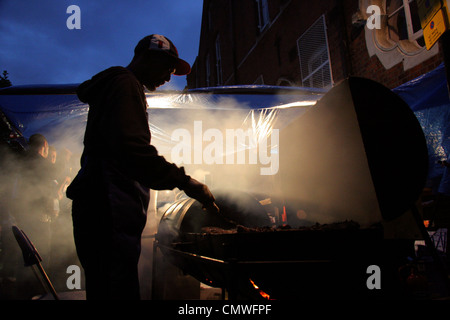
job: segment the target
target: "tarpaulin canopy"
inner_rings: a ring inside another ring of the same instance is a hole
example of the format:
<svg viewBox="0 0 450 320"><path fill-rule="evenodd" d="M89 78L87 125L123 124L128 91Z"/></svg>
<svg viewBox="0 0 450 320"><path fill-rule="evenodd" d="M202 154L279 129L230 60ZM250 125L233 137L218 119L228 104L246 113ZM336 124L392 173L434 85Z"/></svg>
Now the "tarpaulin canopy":
<svg viewBox="0 0 450 320"><path fill-rule="evenodd" d="M402 85L392 90L407 102L410 107L414 112L420 123L424 132L427 142L429 158L429 179L428 186L437 192L444 169L437 161L447 160L450 152L450 102L444 63L434 70ZM408 159L393 159L393 165L400 165L404 161L408 161Z"/></svg>
<svg viewBox="0 0 450 320"><path fill-rule="evenodd" d="M291 150L304 157L302 146L296 144L295 137L283 133L309 110L313 110L327 92L318 89L263 86L236 86L190 90L185 92L159 92L147 93L148 112L153 144L170 161L186 167L190 174L206 177L212 171L211 176L223 186L272 194L277 187L272 181L280 166L278 153L282 153L287 164ZM75 93L76 85L60 85L56 86L31 86L13 87L0 90L0 108L13 125L27 138L34 133L43 133L48 139L50 144L68 148L76 153L81 152L85 125L89 106L80 102ZM318 127L329 126L323 130L311 127L310 133L303 132L304 144L315 143L315 154L306 155L306 160L311 160L313 179L318 165L323 164L321 170L330 174L324 181L315 181L321 188L311 188L313 181L300 181L305 190L311 193L309 210L324 210L328 212L343 212L339 219L356 218L359 211L364 211L376 197L371 189L364 197L359 186L371 184L367 161L363 155L364 148L357 162L368 178L349 185L349 176L355 168L351 163L353 149L347 149L351 142L326 135L334 128L346 128L344 122L326 121L328 107L322 106L317 123ZM426 135L430 157L431 177L438 177L440 168L433 164L448 154L448 97L444 97L446 82L439 69L393 90L409 104L419 120ZM372 171L373 160L392 157L392 166L401 166L406 159L401 158L402 140L395 136L390 142L387 136L384 145L398 145L397 151L391 147L382 149L390 155L376 155L369 160ZM346 118L356 130L361 119L355 118L354 111L362 116L365 102L363 98L354 109L351 95L337 104L333 99L327 104L347 106ZM367 101L367 115L373 115L379 125L384 123L383 116L389 119L389 108L377 108L371 101ZM339 108L330 106L334 111L333 119L341 121ZM328 185L331 196L323 197L323 186ZM321 154L331 157L330 163L316 158ZM351 140L358 140L358 147L363 141L367 150L369 141L347 137ZM401 128L404 124L398 114L394 117ZM341 161L347 170L333 168ZM284 177L289 180L289 168L284 168ZM378 214L370 216L366 221L374 222ZM359 94L350 86L353 98ZM282 139L284 143L283 151L278 149ZM380 128L380 132L399 132ZM296 184L294 194L297 198L299 188ZM380 116L376 110L382 110L387 114ZM345 137L343 132L336 130L335 134ZM354 85L367 82L356 79ZM342 208L338 211L335 204L339 202ZM330 152L323 154L323 148L329 148ZM291 167L298 167L305 164L295 163ZM371 146L372 151L379 150L375 146ZM293 211L298 216L299 207ZM316 138L311 132L318 132ZM354 210L355 215L347 215ZM433 95L432 88L437 90ZM370 136L363 134L364 139Z"/></svg>
<svg viewBox="0 0 450 320"><path fill-rule="evenodd" d="M326 93L319 89L293 88L262 86L238 86L199 89L183 92L169 91L159 91L146 94L148 107L149 123L152 136L152 143L167 160L186 167L189 172L193 173L199 168L207 173L209 167L216 165L221 166L221 175L228 175L231 165L239 165L239 172L247 165L265 177L277 173L278 142L269 138L273 129L280 129L301 115ZM78 85L57 85L55 86L20 86L0 90L0 108L14 126L20 130L26 139L35 133L42 133L51 144L59 148L68 148L76 155L81 153L85 126L89 106L79 101L75 92ZM233 171L235 176L239 176L235 167ZM241 178L249 183L250 179Z"/></svg>
<svg viewBox="0 0 450 320"><path fill-rule="evenodd" d="M158 146L161 142L170 143L171 130L179 128L186 122L187 118L194 119L192 115L196 114L195 120L205 120L210 123L216 120L223 123L234 113L239 113L242 118L241 123L255 118L256 112L259 121L271 119L275 120L274 114L281 115L277 110L286 109L295 109L294 113L298 115L304 112L306 107L313 105L323 95L324 91L317 89L292 88L261 86L239 86L235 87L227 87L196 89L186 92L165 92L147 93L149 120L152 131L152 143ZM0 108L17 129L27 138L35 133L45 134L50 143L57 144L65 143L79 150L81 146L89 106L79 101L75 93L77 85L63 85L17 86L0 90ZM287 121L291 118L292 112L284 111L290 115L284 118L280 123ZM229 129L235 128L235 123ZM226 111L226 115L219 118Z"/></svg>

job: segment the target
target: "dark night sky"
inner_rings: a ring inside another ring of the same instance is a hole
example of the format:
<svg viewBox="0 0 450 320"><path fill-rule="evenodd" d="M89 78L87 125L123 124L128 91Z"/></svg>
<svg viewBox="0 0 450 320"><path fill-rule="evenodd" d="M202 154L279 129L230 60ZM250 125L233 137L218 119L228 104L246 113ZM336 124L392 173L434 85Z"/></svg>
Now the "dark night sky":
<svg viewBox="0 0 450 320"><path fill-rule="evenodd" d="M10 80L14 85L33 84L53 84L78 83L88 79L96 73L111 66L125 66L132 60L134 47L140 39L149 34L156 33L163 34L173 41L177 47L181 58L193 64L198 52L203 0L158 0L131 0L127 1L83 0L0 0L0 72L8 71ZM65 13L70 5L78 5L81 12L81 29L67 29L66 22L72 13ZM186 76L174 76L171 82L160 88L167 89L183 89L186 84Z"/></svg>

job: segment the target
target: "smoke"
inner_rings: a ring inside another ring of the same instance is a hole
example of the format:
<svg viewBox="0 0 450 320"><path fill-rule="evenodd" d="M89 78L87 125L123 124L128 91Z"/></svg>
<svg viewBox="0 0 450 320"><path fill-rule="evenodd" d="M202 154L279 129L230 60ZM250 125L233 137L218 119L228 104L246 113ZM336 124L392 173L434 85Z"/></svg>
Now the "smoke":
<svg viewBox="0 0 450 320"><path fill-rule="evenodd" d="M257 201L267 199L273 191L273 180L278 172L279 164L279 146L278 131L281 124L278 109L251 108L246 101L240 101L230 97L214 100L208 94L186 94L184 95L159 98L155 101L149 98L149 118L152 134L152 143L167 160L185 168L186 172L194 178L208 185L217 199L224 199L224 190L230 190L229 195L248 194L254 195ZM234 197L237 207L244 208L249 202L238 203L243 197ZM297 116L305 111L303 107L295 112ZM166 206L160 209L158 219L164 212ZM271 209L266 208L273 217L276 213ZM157 192L164 195L167 199L167 192ZM172 202L176 200L175 191ZM269 213L263 212L266 218ZM293 110L285 109L286 113Z"/></svg>
<svg viewBox="0 0 450 320"><path fill-rule="evenodd" d="M291 95L220 96L198 93L185 94L148 94L149 114L149 123L152 135L152 143L167 160L184 167L188 174L208 185L212 191L230 190L252 195L264 208L274 225L288 224L295 227L318 223L330 223L351 219L364 224L375 222L379 217L379 209L356 117L352 108L351 97L343 95L333 96L332 100L322 98L319 94ZM40 132L59 150L66 148L72 152L72 178L78 171L87 112L87 106L79 102L75 96L63 96L46 100L47 110L21 123L26 136ZM50 235L53 248L48 265L66 280L66 268L71 264L77 264L73 241L70 213L70 201L64 197L59 202L59 215L51 223L55 223ZM152 192L154 202L150 207L148 225L153 233L163 210L158 210L176 200L180 190ZM20 169L15 158L5 158L6 165L2 165L2 190L14 189L18 173L22 175L28 170ZM30 203L24 199L34 194L35 185L30 184L31 189L11 197L14 205ZM36 243L45 243L44 232L38 232L29 237ZM34 227L23 223L20 227L26 232ZM33 211L28 209L18 209L24 212ZM233 201L239 201L239 197L233 197ZM55 102L60 108L53 107Z"/></svg>
<svg viewBox="0 0 450 320"><path fill-rule="evenodd" d="M50 164L50 159L41 159L42 163L34 159L30 159L27 152L18 153L5 146L2 150L2 156L0 176L1 182L1 201L2 211L0 225L1 225L2 273L5 278L15 279L15 287L4 294L8 298L27 299L44 292L42 287L30 268L25 266L20 249L12 234L11 227L15 225L22 229L32 242L42 258L42 264L57 290L67 290L66 283L67 276L66 271L70 265L79 265L74 244L72 230L70 201L57 192L69 172L63 171ZM58 149L57 165L61 163L63 153Z"/></svg>
<svg viewBox="0 0 450 320"><path fill-rule="evenodd" d="M2 208L0 225L2 229L2 263L4 276L16 280L14 288L5 293L6 298L28 299L44 291L30 267L25 267L21 251L11 231L11 226L16 225L26 233L40 254L43 265L57 291L66 291L67 269L70 265L80 265L76 253L73 237L70 200L65 197L65 187L78 171L87 109L84 105L65 95L46 95L32 96L24 95L22 96L2 96L2 109L15 126L19 128L27 139L33 134L40 133L45 136L49 144L55 147L57 152L56 165L50 166L50 159L44 162L49 166L43 166L37 161L28 158L28 151L15 151L6 145L2 147L0 176L1 184L1 204Z"/></svg>
<svg viewBox="0 0 450 320"><path fill-rule="evenodd" d="M167 159L185 167L187 172L199 180L206 182L213 191L234 190L252 194L262 203L276 225L305 226L317 223L321 224L352 220L363 226L368 226L381 220L380 210L352 97L345 86L316 102L283 103L274 108L251 108L240 100L227 98L214 101L208 96L184 95L180 97L161 98L156 105L161 107L150 110L150 123L154 129L153 143ZM232 148L227 149L228 138L234 134ZM263 169L269 169L270 174L263 174ZM178 108L183 102L185 109Z"/></svg>
<svg viewBox="0 0 450 320"><path fill-rule="evenodd" d="M256 182L260 180L271 180L278 171L278 149L279 145L278 132L279 109L251 109L247 104L231 98L224 98L217 101L210 101L208 95L199 95L191 94L178 97L166 97L155 99L149 99L150 110L149 116L152 133L152 142L157 148L168 160L186 168L189 173L203 182L207 176L212 187L249 190L256 191L265 187ZM297 115L303 113L302 109L297 111Z"/></svg>
<svg viewBox="0 0 450 320"><path fill-rule="evenodd" d="M381 221L377 199L356 113L350 92L345 85L336 87L330 91L312 108L304 115L293 122L281 131L280 160L280 188L278 193L284 197L289 220L306 221L313 223L317 222L323 224L351 220L365 226Z"/></svg>

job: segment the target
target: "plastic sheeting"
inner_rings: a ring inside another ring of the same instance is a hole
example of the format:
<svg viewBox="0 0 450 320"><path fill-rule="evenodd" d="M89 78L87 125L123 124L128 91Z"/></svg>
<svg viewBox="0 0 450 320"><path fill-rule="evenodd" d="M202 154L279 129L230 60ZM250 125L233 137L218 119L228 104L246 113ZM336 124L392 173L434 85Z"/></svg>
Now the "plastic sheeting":
<svg viewBox="0 0 450 320"><path fill-rule="evenodd" d="M219 111L232 113L238 110L245 110L245 117L241 120L250 119L255 120L255 114L261 110L266 109L271 110L271 120L275 119L274 115L279 108L300 107L301 112L305 111L302 107L312 106L319 99L323 91L284 90L284 93L280 95L274 94L276 87L240 87L238 88L225 88L214 94L207 89L195 90L191 93L181 93L168 92L147 94L148 110L150 116L149 120L154 140L160 139L167 142L167 137L171 135L166 128L172 124L177 123L185 117L185 112L204 113ZM61 137L61 133L69 133L72 139L80 141L80 137L84 132L84 128L87 117L88 105L80 102L75 94L28 94L22 94L19 86L10 94L6 92L0 95L0 105L1 109L26 138L37 132L46 135L51 142L57 142ZM170 121L156 121L164 115L170 115ZM52 89L41 89L48 93ZM196 120L202 120L206 116L201 116ZM260 120L268 117L260 115ZM24 85L24 91L29 90Z"/></svg>
<svg viewBox="0 0 450 320"><path fill-rule="evenodd" d="M256 175L271 176L278 171L278 140L277 130L282 128L301 115L326 93L317 89L291 88L264 86L239 86L198 89L186 92L155 92L147 94L149 123L152 134L152 144L170 161L186 167L190 173L196 170L211 171L213 167L219 171L221 180L239 165L239 171L242 176L241 181L251 181L244 176L250 172L243 167L249 166L257 171ZM87 119L88 105L80 102L74 93L76 85L53 87L15 87L0 91L0 107L9 119L23 134L26 139L36 132L46 136L49 143L59 148L68 148L76 155L81 153L85 126ZM274 131L274 139L270 139Z"/></svg>
<svg viewBox="0 0 450 320"><path fill-rule="evenodd" d="M200 164L205 163L201 148L214 139L222 138L226 146L226 129L243 130L252 130L253 138L242 143L233 151L238 152L249 149L269 135L273 128L282 129L301 114L324 94L322 90L295 88L285 88L266 86L234 86L191 90L186 93L173 92L169 93L159 92L147 94L149 119L152 135L152 143L156 145L162 154L171 158L174 147L188 155L190 147L190 162ZM78 153L81 149L88 106L80 102L75 94L66 94L64 86L48 87L23 87L24 91L28 90L28 94L23 94L21 86L0 90L0 108L26 138L37 132L45 134L50 143L69 148ZM450 103L444 65L440 65L437 69L392 90L406 101L416 115L426 135L429 155L429 186L437 191L445 169L437 161L447 159L450 151ZM209 162L226 164L227 154L206 160ZM392 159L393 164L399 165L409 159ZM195 134L200 134L202 138L194 138ZM178 160L186 160L179 155ZM277 152L275 145L272 152ZM228 151L223 146L224 154ZM75 86L71 85L72 92Z"/></svg>
<svg viewBox="0 0 450 320"><path fill-rule="evenodd" d="M438 68L398 87L392 90L405 100L414 112L420 123L426 137L429 156L429 174L428 187L432 188L434 192L448 193L450 190L444 188L441 182L445 169L437 162L441 160L448 160L450 152L450 102L444 64L441 64ZM393 164L400 165L402 161L408 161L408 159L393 159Z"/></svg>

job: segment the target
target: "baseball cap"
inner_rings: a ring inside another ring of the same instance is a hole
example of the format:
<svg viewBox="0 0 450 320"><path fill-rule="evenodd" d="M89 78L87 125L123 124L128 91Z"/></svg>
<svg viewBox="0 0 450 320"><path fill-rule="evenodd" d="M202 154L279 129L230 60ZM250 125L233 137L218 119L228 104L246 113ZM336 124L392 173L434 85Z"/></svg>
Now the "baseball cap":
<svg viewBox="0 0 450 320"><path fill-rule="evenodd" d="M176 67L175 75L186 75L191 72L191 68L188 62L184 60L179 58L178 52L171 40L164 36L156 34L152 34L141 39L135 48L134 52L136 53L141 52L145 50L157 51L164 52L169 55L176 59Z"/></svg>

